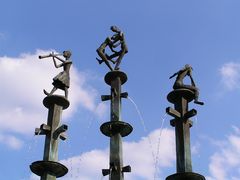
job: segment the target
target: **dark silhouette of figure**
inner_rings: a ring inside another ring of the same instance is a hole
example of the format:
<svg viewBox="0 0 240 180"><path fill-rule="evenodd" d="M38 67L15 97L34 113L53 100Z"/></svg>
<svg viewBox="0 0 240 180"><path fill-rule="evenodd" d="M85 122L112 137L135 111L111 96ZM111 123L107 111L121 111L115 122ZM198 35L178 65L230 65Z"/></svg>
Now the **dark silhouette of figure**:
<svg viewBox="0 0 240 180"><path fill-rule="evenodd" d="M198 101L199 94L199 90L196 86L194 81L192 77L192 70L193 70L191 66L187 64L186 64L183 69L180 70L172 75L169 79L170 79L177 75L176 80L173 86L173 89L178 89L185 88L193 91L195 95L195 98L194 103L201 105L205 105L203 104L205 103ZM183 83L183 79L187 76L189 76L191 81L191 85L186 85Z"/></svg>
<svg viewBox="0 0 240 180"><path fill-rule="evenodd" d="M98 55L103 59L100 59L96 58L100 64L104 62L109 68L111 71L115 70L119 70L119 66L123 57L128 51L127 45L126 44L124 35L122 31L116 26L111 26L111 28L110 28L115 34L111 37L107 37L97 50ZM106 53L106 49L108 46L113 54L109 55ZM116 64L114 68L114 70L112 67L109 62ZM120 45L120 50L116 50L117 46L118 48Z"/></svg>
<svg viewBox="0 0 240 180"><path fill-rule="evenodd" d="M44 90L44 94L45 94L48 96L52 95L57 89L60 89L64 91L65 93L65 98L68 98L68 89L70 85L70 73L69 75L70 68L72 64L72 63L71 59L70 61L71 53L70 51L63 51L63 52L62 56L66 59L65 60L58 57L59 54L55 55L57 54L50 53L52 54L45 56L39 56L40 60L42 58L51 57L53 58L54 66L57 68L63 67L63 71L58 74L58 75L53 78L53 83L52 83L54 87L53 88L49 94L46 90ZM57 64L56 59L60 61L62 62L59 64Z"/></svg>

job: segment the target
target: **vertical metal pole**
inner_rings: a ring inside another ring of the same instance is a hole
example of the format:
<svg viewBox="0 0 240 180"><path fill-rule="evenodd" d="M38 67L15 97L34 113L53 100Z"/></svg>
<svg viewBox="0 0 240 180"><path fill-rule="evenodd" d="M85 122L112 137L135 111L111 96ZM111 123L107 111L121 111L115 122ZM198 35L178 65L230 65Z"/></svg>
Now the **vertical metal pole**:
<svg viewBox="0 0 240 180"><path fill-rule="evenodd" d="M174 119L170 121L171 125L175 127L176 147L176 157L177 173L171 175L166 178L166 180L205 180L205 177L199 174L192 172L191 154L190 143L190 128L192 125L192 121L188 118L195 116L198 112L194 109L193 109L189 111L188 109L188 105L194 98L194 92L188 89L186 89L182 88L182 89L173 90L173 91L169 93L167 97L168 101L174 104L174 109L170 107L167 108L166 111L168 114L174 117Z"/></svg>
<svg viewBox="0 0 240 180"><path fill-rule="evenodd" d="M190 143L190 124L188 119L182 118L183 119L177 120L176 119L175 124L176 144L176 149L177 167L177 172L192 172L191 156ZM179 101L175 104L175 110L176 110L181 113L182 117L184 117L185 113L188 112L188 102L184 97L180 97Z"/></svg>
<svg viewBox="0 0 240 180"><path fill-rule="evenodd" d="M127 92L123 93L121 93L121 87L127 80L127 75L124 73L120 71L112 71L108 73L107 73L105 77L105 82L109 85L111 86L111 94L109 95L103 95L102 97L102 101L104 101L111 100L110 121L108 122L103 123L100 128L101 132L105 135L109 137L110 137L110 164L109 162L110 168L108 169L103 169L102 172L103 176L109 175L109 180L123 180L124 178L124 173L127 172L131 172L131 168L129 165L124 167L123 166L122 137L128 136L132 131L133 129L131 125L127 123L122 121L121 116L121 98L127 98L128 94Z"/></svg>
<svg viewBox="0 0 240 180"><path fill-rule="evenodd" d="M47 125L51 127L51 131L47 134L46 133L45 142L43 160L46 161L52 161L57 162L58 160L58 139L60 138L55 139L53 138L53 134L59 125L62 113L62 111L63 107L59 105L55 104L52 104L49 108L48 114L48 118ZM51 175L47 172L41 177L41 180L56 180L56 177Z"/></svg>
<svg viewBox="0 0 240 180"><path fill-rule="evenodd" d="M69 101L65 98L61 96L53 95L52 96L48 96L44 98L43 102L44 106L48 108L48 117L47 124L43 124L39 127L41 128L36 128L35 133L37 135L46 135L45 140L43 160L34 162L30 165L30 168L33 173L41 177L41 180L56 180L56 178L64 176L68 171L67 167L58 162L58 142L60 137L63 140L67 139L66 138L64 134L64 133L67 129L67 125L63 125L59 127L60 122L63 109L66 109L69 105Z"/></svg>
<svg viewBox="0 0 240 180"><path fill-rule="evenodd" d="M124 176L122 172L123 163L122 154L122 137L120 133L117 133L111 137L110 140L110 166L111 172L109 178L111 180L123 180L124 178ZM120 121L121 119L121 82L120 77L117 77L111 81L111 121Z"/></svg>

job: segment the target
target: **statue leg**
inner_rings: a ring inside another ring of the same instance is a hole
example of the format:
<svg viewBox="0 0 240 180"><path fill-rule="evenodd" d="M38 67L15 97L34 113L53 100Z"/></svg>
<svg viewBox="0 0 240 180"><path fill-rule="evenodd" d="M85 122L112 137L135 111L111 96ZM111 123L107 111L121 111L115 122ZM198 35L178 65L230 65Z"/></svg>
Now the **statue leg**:
<svg viewBox="0 0 240 180"><path fill-rule="evenodd" d="M97 50L98 55L102 58L103 62L105 62L105 63L112 72L113 69L109 63L107 58L105 54L101 48L100 48L98 49ZM100 62L99 60L98 62ZM101 61L101 63L102 63L102 62Z"/></svg>
<svg viewBox="0 0 240 180"><path fill-rule="evenodd" d="M68 99L68 88L66 86L64 90L65 92L65 98Z"/></svg>
<svg viewBox="0 0 240 180"><path fill-rule="evenodd" d="M46 90L44 90L44 94L46 94L48 96L52 95L57 89L58 88L54 87L53 88L49 94Z"/></svg>
<svg viewBox="0 0 240 180"><path fill-rule="evenodd" d="M198 100L199 96L199 92L198 88L194 87L195 89L195 98L194 102L195 104L204 105L204 103Z"/></svg>
<svg viewBox="0 0 240 180"><path fill-rule="evenodd" d="M121 52L117 60L116 61L116 65L114 69L115 70L119 70L119 66L123 57L125 53L126 52Z"/></svg>
<svg viewBox="0 0 240 180"><path fill-rule="evenodd" d="M204 103L198 100L199 96L199 91L197 87L189 85L182 85L183 88L189 89L193 91L194 91L195 98L193 99L195 99L194 102L195 104L204 105Z"/></svg>

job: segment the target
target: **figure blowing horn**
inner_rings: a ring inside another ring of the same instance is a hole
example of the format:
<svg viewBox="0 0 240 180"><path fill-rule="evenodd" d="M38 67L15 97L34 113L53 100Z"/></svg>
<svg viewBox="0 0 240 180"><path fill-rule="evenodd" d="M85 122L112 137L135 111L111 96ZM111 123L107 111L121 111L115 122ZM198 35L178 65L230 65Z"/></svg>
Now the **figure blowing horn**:
<svg viewBox="0 0 240 180"><path fill-rule="evenodd" d="M41 59L51 57L60 56L63 54L55 54L51 53L48 55L43 55L41 56L40 54L39 59Z"/></svg>

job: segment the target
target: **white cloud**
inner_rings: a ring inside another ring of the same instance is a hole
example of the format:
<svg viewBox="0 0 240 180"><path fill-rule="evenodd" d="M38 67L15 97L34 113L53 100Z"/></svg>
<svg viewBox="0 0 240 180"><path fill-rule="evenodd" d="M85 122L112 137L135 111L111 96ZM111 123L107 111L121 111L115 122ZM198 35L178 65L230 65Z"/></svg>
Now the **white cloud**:
<svg viewBox="0 0 240 180"><path fill-rule="evenodd" d="M209 179L214 180L227 180L225 179L231 180L240 179L240 140L239 129L235 127L234 126L235 131L234 133L228 136L224 143L219 144L218 149L218 151L213 154L210 159L209 170L210 174Z"/></svg>
<svg viewBox="0 0 240 180"><path fill-rule="evenodd" d="M131 180L145 179L146 180L152 180L154 175L155 169L155 159L153 159L152 152L156 153L157 146L159 135L159 130L155 130L146 137L141 138L138 142L124 142L123 145L124 165L129 165L133 168L131 173L125 173L126 179ZM68 174L61 178L64 180L87 180L100 179L102 178L101 169L105 169L109 168L109 153L107 148L102 150L93 150L89 152L86 152L78 156L72 157L67 159L60 162L67 166L69 170ZM160 148L158 166L158 172L161 174L165 168L174 166L175 156L175 144L174 131L167 129L163 129ZM33 180L37 179L38 176L32 175L30 179ZM149 137L151 140L152 146L149 145ZM108 177L103 178L108 180Z"/></svg>
<svg viewBox="0 0 240 180"><path fill-rule="evenodd" d="M62 70L53 67L53 61L46 59L39 60L37 55L48 54L50 51L37 50L35 54L22 54L18 57L15 58L11 57L0 57L0 75L1 89L0 98L2 103L0 105L0 124L1 122L0 130L4 132L15 132L25 134L33 133L35 128L40 126L42 123L46 123L47 109L43 106L42 101L45 96L42 90L45 89L49 92L52 88L52 78ZM80 106L94 113L99 108L95 101L97 95L97 91L87 84L87 75L78 71L74 66L71 70L71 85L69 92L70 107L63 113L65 119L70 117L76 110ZM61 95L64 92L58 91Z"/></svg>
<svg viewBox="0 0 240 180"><path fill-rule="evenodd" d="M0 134L0 142L4 144L5 144L12 149L16 150L21 149L22 145L23 147L23 142L19 139L11 135L4 135Z"/></svg>
<svg viewBox="0 0 240 180"><path fill-rule="evenodd" d="M222 82L227 89L229 90L233 90L237 88L240 88L240 63L235 63L231 62L223 65L220 69L220 73L222 78Z"/></svg>

